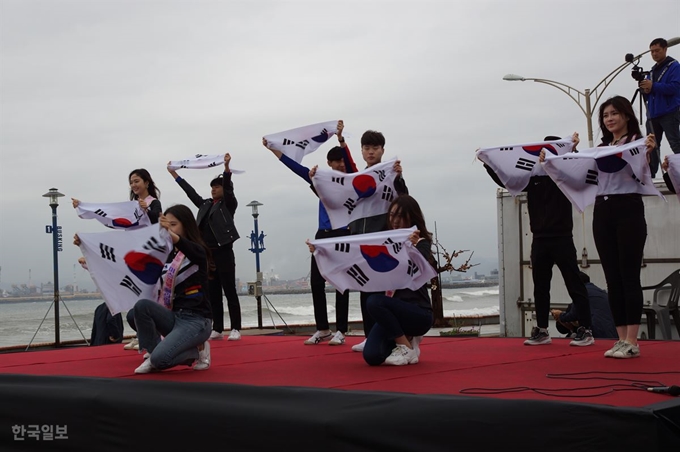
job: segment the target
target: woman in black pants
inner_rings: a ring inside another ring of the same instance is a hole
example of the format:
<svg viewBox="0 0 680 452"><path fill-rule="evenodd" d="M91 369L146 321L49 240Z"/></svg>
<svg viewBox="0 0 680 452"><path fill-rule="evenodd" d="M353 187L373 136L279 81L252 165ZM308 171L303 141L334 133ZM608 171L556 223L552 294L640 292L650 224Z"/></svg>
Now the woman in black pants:
<svg viewBox="0 0 680 452"><path fill-rule="evenodd" d="M622 358L634 358L640 355L637 339L643 308L643 298L640 279L640 272L647 230L643 203L640 192L636 191L640 184L626 184L623 179L631 179L628 171L608 172L602 169L598 175L598 188L593 215L593 234L595 243L606 279L610 305L619 339L613 347L605 353L605 357ZM602 146L614 146L629 143L642 137L635 114L629 101L620 95L609 99L601 105L599 112L599 122L602 133ZM649 135L645 144L647 148L647 158L656 145L653 135ZM598 159L598 167L603 168L609 163L606 159L620 159L616 155Z"/></svg>

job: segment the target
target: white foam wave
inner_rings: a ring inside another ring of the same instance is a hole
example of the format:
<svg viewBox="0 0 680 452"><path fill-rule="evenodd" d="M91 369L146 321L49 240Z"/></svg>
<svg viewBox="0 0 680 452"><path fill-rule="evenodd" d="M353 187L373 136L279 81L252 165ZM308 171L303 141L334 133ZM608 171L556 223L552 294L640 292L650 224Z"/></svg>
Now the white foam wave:
<svg viewBox="0 0 680 452"><path fill-rule="evenodd" d="M484 289L484 290L465 292L459 292L460 295L471 297L482 297L486 296L499 295L499 289Z"/></svg>
<svg viewBox="0 0 680 452"><path fill-rule="evenodd" d="M464 302L463 298L461 296L457 295L452 295L454 296L443 297L446 301L455 302Z"/></svg>
<svg viewBox="0 0 680 452"><path fill-rule="evenodd" d="M463 316L484 316L499 315L499 307L493 306L495 307L476 308L456 310L444 310L444 317Z"/></svg>

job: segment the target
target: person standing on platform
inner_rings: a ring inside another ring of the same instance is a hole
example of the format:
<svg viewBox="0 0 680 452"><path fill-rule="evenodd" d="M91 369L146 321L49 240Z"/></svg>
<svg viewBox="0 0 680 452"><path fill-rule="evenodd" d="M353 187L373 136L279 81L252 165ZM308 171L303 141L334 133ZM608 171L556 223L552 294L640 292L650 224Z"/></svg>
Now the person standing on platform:
<svg viewBox="0 0 680 452"><path fill-rule="evenodd" d="M233 250L233 243L240 237L234 223L234 215L238 205L234 192L232 173L229 168L231 157L227 152L224 157L224 172L211 181L211 198L203 199L185 179L181 178L172 168L168 171L198 209L196 220L203 240L210 249L212 264L210 268L208 286L210 303L212 307L213 329L209 339L223 339L224 323L223 291L227 299L231 328L228 340L234 341L241 339L241 311L239 299L236 288L235 258Z"/></svg>
<svg viewBox="0 0 680 452"><path fill-rule="evenodd" d="M650 153L650 166L652 177L654 177L659 165L661 142L664 132L673 153L680 154L680 62L667 55L668 42L662 38L656 38L649 44L650 53L655 64L651 69L647 78L637 83L647 102L648 115L657 146L654 152Z"/></svg>
<svg viewBox="0 0 680 452"><path fill-rule="evenodd" d="M576 249L573 240L573 213L571 203L548 175L544 174L532 176L524 190L527 194L527 204L532 235L531 254L531 264L537 327L533 327L529 338L524 341L524 345L546 345L552 343L548 330L550 310L550 291L553 266L557 265L575 309L569 314L579 321L580 326L570 344L576 346L587 346L594 343L591 327L591 316L586 287L579 277ZM485 163L484 166L491 177L499 186L505 187L492 168ZM579 141L578 133L574 133L572 139L575 148ZM544 141L555 141L561 138L554 136L545 136Z"/></svg>
<svg viewBox="0 0 680 452"><path fill-rule="evenodd" d="M349 291L342 293L336 290L335 300L336 318L336 333L331 332L328 319L326 294L325 290L326 282L319 270L313 254L311 260L310 281L316 328L316 332L308 339L303 342L307 345L315 345L328 340L330 345L343 345L348 327ZM332 170L349 173L355 173L357 169L343 136L344 122L340 119L337 126L337 137L340 145L329 150L327 154L327 164ZM344 236L350 234L347 227L333 229L324 206L319 200L318 221L318 229L314 239ZM269 149L284 165L307 182L314 191L310 174L314 174L316 167L311 170L305 167L281 152L268 146L267 140L263 138L263 145Z"/></svg>
<svg viewBox="0 0 680 452"><path fill-rule="evenodd" d="M368 168L377 164L381 163L385 150L385 138L382 133L368 129L361 137L362 156ZM372 216L358 219L353 221L348 225L351 234L359 234L382 231L386 229L387 225L388 213L382 213ZM360 302L364 334L367 339L375 322L374 321L367 310L366 305L368 298L372 293L360 292ZM402 169L399 159L394 163L394 169L398 174L394 182L394 186L398 195L408 194L408 189L402 176ZM362 352L366 343L366 339L360 343L352 346L352 350L358 352Z"/></svg>

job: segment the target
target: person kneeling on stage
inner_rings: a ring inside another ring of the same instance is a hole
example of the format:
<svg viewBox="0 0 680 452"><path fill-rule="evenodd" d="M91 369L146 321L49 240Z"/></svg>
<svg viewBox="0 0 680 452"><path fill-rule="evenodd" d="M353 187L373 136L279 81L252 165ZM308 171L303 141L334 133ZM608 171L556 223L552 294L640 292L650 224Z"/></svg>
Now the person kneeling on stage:
<svg viewBox="0 0 680 452"><path fill-rule="evenodd" d="M376 322L368 335L363 352L364 360L371 366L383 364L399 366L418 363L420 354L419 344L433 323L433 311L427 285L424 285L417 290L401 289L383 294L371 294L367 300L367 310ZM408 195L401 195L392 202L388 210L388 229L418 227L409 238L413 244L427 259L430 263L434 263L431 251L431 235L427 230L422 212L416 200Z"/></svg>
<svg viewBox="0 0 680 452"><path fill-rule="evenodd" d="M165 303L144 299L139 300L134 307L134 318L139 340L140 352L146 349L145 360L134 372L140 374L167 369L179 365L193 366L194 370L207 370L210 366L210 346L208 341L212 326L212 309L206 293L208 274L208 249L202 239L196 222L190 209L183 205L175 205L166 210L164 215L160 217L160 225L169 231L174 247L167 259L161 278L161 301L167 300L172 303L171 309L166 308Z"/></svg>

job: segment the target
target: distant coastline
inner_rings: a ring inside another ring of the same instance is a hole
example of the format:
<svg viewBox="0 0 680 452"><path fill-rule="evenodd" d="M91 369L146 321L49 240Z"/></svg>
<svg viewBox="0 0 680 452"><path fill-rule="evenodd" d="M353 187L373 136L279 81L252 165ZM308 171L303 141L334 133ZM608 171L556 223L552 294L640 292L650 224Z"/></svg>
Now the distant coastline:
<svg viewBox="0 0 680 452"><path fill-rule="evenodd" d="M477 288L498 286L499 282L473 281L462 281L454 283L446 283L442 284L442 289L471 288ZM263 293L272 295L295 294L306 294L311 293L311 288L286 288L278 287L270 288L263 285ZM44 302L53 300L54 296L52 294L48 295L23 297L8 297L0 298L0 303ZM89 293L65 294L60 294L61 300L79 300L102 299L101 293L96 292ZM333 287L327 287L325 292L330 293L334 292ZM240 292L239 296L249 296L244 292Z"/></svg>

